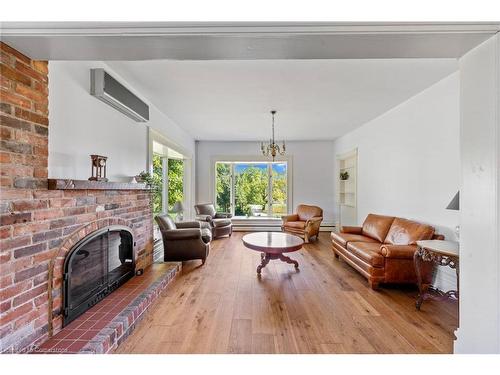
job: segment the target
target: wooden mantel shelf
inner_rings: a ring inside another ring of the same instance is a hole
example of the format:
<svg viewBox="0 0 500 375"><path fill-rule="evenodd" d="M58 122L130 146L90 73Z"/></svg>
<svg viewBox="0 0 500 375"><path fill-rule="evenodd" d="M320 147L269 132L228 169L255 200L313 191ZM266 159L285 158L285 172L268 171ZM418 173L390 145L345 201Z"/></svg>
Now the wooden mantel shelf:
<svg viewBox="0 0 500 375"><path fill-rule="evenodd" d="M84 180L62 179L48 179L48 189L51 190L149 190L149 188L143 183L110 182L94 181Z"/></svg>

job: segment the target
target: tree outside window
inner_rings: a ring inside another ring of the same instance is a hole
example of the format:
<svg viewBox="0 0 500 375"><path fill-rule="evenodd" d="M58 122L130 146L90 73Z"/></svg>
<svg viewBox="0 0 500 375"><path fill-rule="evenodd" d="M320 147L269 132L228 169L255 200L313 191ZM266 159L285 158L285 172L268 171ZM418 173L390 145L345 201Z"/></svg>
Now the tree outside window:
<svg viewBox="0 0 500 375"><path fill-rule="evenodd" d="M269 202L268 195L268 177L267 164L250 165L246 164L238 164L235 168L235 185L234 189L235 193L235 216L259 216L266 212L267 206Z"/></svg>
<svg viewBox="0 0 500 375"><path fill-rule="evenodd" d="M184 163L182 159L168 159L167 170L168 177L166 180L168 184L167 188L168 194L167 208L163 206L163 185L164 181L163 174L163 162L164 156L157 154L153 154L153 172L152 177L154 186L158 186L159 188L153 190L153 213L156 215L166 211L170 213L174 205L178 201L183 201L184 195Z"/></svg>
<svg viewBox="0 0 500 375"><path fill-rule="evenodd" d="M162 190L161 188L163 184L162 159L161 155L153 154L153 174L152 172L153 187L158 187L153 189L152 197L153 207L153 214L156 215L162 213Z"/></svg>
<svg viewBox="0 0 500 375"><path fill-rule="evenodd" d="M174 204L178 201L183 202L184 197L184 193L183 189L184 185L184 163L182 159L168 159L168 207L169 213L173 208Z"/></svg>
<svg viewBox="0 0 500 375"><path fill-rule="evenodd" d="M273 163L264 162L254 163L226 162L217 162L215 167L216 175L215 187L216 189L216 205L218 211L231 212L231 203L234 203L234 216L259 217L279 217L287 213L287 164L283 162ZM232 180L234 177L234 186L232 186ZM233 196L230 194L233 188ZM235 202L230 202L232 198Z"/></svg>
<svg viewBox="0 0 500 375"><path fill-rule="evenodd" d="M231 164L225 163L216 163L216 208L218 212L231 212Z"/></svg>

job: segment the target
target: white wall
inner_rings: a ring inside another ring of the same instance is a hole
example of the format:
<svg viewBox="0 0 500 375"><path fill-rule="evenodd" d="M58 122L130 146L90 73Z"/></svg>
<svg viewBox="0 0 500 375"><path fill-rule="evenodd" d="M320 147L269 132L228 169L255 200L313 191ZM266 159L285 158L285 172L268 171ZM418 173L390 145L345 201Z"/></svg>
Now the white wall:
<svg viewBox="0 0 500 375"><path fill-rule="evenodd" d="M459 124L459 74L456 72L370 122L340 138L335 140L333 157L358 147L358 191L357 220L360 225L369 213L385 214L403 217L431 224L449 239L455 239L454 228L459 222L459 212L444 209L460 187ZM438 274L437 285L443 288L454 287L456 277L449 269ZM334 217L338 219L338 209Z"/></svg>
<svg viewBox="0 0 500 375"><path fill-rule="evenodd" d="M500 40L498 34L460 58L461 94L461 150L462 166L461 203L460 274L460 322L455 345L455 353L500 353L500 198L500 121L499 117L500 97Z"/></svg>
<svg viewBox="0 0 500 375"><path fill-rule="evenodd" d="M334 184L333 169L334 161L331 156L333 152L333 142L324 141L287 142L287 156L292 156L292 169L293 177L292 186L293 192L291 206L296 207L299 203L313 204L322 207L324 211L324 224L331 224L333 220L334 192ZM201 141L197 143L197 190L196 201L200 203L213 201L210 186L212 182L210 176L211 161L213 156L250 156L260 157L260 142L223 142Z"/></svg>
<svg viewBox="0 0 500 375"><path fill-rule="evenodd" d="M141 93L135 92L150 105L150 120L146 123L136 122L89 94L91 68L103 68L127 86L127 80L117 74L103 62L81 61L82 62L49 61L49 159L48 172L50 178L88 179L91 173L89 154L98 154L108 156L107 176L110 181L126 181L148 167L148 126L158 131L165 137L178 146L183 153L194 162L195 148L194 139L186 132L158 109L150 104L148 98L144 98ZM194 182L190 196L190 202L194 201ZM190 180L195 181L193 165ZM128 86L130 90L134 91L133 87ZM185 217L191 216L189 211Z"/></svg>

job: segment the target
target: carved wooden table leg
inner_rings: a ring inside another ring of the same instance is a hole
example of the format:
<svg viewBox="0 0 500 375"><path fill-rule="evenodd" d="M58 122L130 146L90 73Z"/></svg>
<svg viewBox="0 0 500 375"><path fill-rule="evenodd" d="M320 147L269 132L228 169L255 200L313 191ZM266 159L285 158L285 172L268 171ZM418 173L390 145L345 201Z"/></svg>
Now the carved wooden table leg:
<svg viewBox="0 0 500 375"><path fill-rule="evenodd" d="M280 254L279 257L280 260L289 264L294 264L295 268L298 269L299 267L299 263L297 261L290 258L289 257L282 254Z"/></svg>
<svg viewBox="0 0 500 375"><path fill-rule="evenodd" d="M289 264L293 264L296 269L300 268L299 267L299 263L297 261L290 258L289 257L282 254L261 253L261 263L257 268L257 274L259 275L261 274L261 270L268 264L270 260L276 260L278 259Z"/></svg>
<svg viewBox="0 0 500 375"><path fill-rule="evenodd" d="M417 281L419 290L419 294L415 303L417 310L420 310L420 308L424 300L424 296L425 292L424 287L422 281L421 269L422 255L422 249L418 248L414 255L414 263L417 277Z"/></svg>
<svg viewBox="0 0 500 375"><path fill-rule="evenodd" d="M257 274L259 275L261 274L261 270L268 264L271 259L272 259L270 254L266 254L262 253L261 256L261 263L257 268Z"/></svg>

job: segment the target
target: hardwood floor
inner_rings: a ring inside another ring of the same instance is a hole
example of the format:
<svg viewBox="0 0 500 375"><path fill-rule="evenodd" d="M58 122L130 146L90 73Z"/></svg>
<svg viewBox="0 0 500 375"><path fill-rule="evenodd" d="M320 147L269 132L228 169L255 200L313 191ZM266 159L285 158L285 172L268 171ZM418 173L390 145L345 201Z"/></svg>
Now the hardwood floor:
<svg viewBox="0 0 500 375"><path fill-rule="evenodd" d="M244 248L241 239L244 233L236 231L231 238L224 238L213 241L210 255L203 267L199 261L185 262L181 276L164 292L153 309L130 336L117 349L116 353L452 353L453 332L457 325L458 308L456 301L440 302L426 301L419 312L415 310L414 303L417 292L415 287L403 286L382 287L378 292L369 288L365 279L345 263L334 259L328 233L322 232L318 242L305 245L302 250L288 254L300 262L300 271L296 272L293 266L279 261L272 261L264 268L260 280L255 273L260 260L260 253Z"/></svg>

